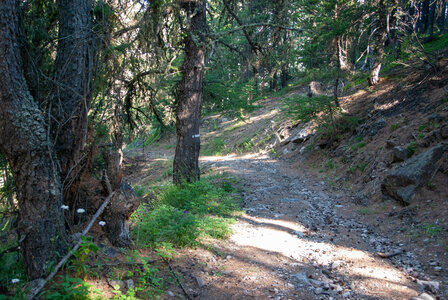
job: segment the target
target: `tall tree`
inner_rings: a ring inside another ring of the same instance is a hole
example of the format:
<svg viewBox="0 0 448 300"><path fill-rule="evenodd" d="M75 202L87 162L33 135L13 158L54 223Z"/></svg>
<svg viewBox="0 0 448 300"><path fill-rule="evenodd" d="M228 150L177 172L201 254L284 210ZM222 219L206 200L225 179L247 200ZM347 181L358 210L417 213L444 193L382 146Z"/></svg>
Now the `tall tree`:
<svg viewBox="0 0 448 300"><path fill-rule="evenodd" d="M374 86L379 82L379 75L383 61L385 50L384 48L387 38L388 20L389 16L385 0L379 0L375 16L375 19L373 27L373 32L374 40L373 45L374 59L373 66L371 67L369 79L369 85Z"/></svg>
<svg viewBox="0 0 448 300"><path fill-rule="evenodd" d="M173 166L173 182L176 184L198 180L200 176L199 163L198 161L200 148L200 135L199 131L203 92L203 80L205 65L205 32L207 27L206 20L206 6L205 1L199 0L179 0L180 7L185 10L187 19L184 29L184 62L181 69L182 73L182 79L179 85L178 90L176 113L176 122L177 142Z"/></svg>
<svg viewBox="0 0 448 300"><path fill-rule="evenodd" d="M65 232L63 216L61 208L62 201L61 178L58 169L57 158L53 145L47 133L47 124L44 116L29 91L23 72L22 60L20 56L19 23L19 9L18 2L14 0L0 1L0 71L2 75L0 79L0 140L0 148L7 158L13 172L17 188L17 196L19 207L19 220L18 231L20 236L21 248L29 278L34 279L41 277L47 272L50 262L55 259L56 253L64 253L68 244Z"/></svg>
<svg viewBox="0 0 448 300"><path fill-rule="evenodd" d="M0 79L0 100L2 104L0 110L0 151L4 153L12 170L16 184L19 213L18 229L20 245L29 278L34 279L44 276L52 262L57 258L57 254L63 254L69 245L65 225L70 225L72 220L64 217L62 204L69 204L73 216L77 208L84 208L87 214L93 214L100 205L104 195L111 192L90 175L87 162L88 152L88 117L93 91L94 54L96 45L92 17L92 0L59 0L57 7L59 19L57 52L55 62L50 62L53 72L47 92L32 94L41 96L37 99L30 94L29 86L35 87L33 80L29 85L24 75L24 70L29 70L27 63L34 62L32 57L27 57L25 62L21 56L20 47L25 48L26 34L23 30L23 22L20 1L9 0L0 2L0 69L3 75ZM103 216L107 223L105 230L112 243L121 246L129 245L128 217L135 207L134 199L128 200L117 194ZM117 174L118 178L111 178L109 187L115 190L121 189L121 179L115 165L111 163L113 155L109 155L106 159L107 174ZM51 76L43 76L46 80Z"/></svg>

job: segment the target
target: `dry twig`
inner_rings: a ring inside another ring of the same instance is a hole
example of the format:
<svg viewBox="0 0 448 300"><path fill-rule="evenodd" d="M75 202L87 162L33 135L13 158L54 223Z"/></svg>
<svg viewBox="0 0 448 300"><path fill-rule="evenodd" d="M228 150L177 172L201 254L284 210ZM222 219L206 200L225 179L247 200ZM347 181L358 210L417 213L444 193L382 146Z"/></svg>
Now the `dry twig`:
<svg viewBox="0 0 448 300"><path fill-rule="evenodd" d="M59 270L64 264L74 253L74 252L80 248L82 241L81 237L76 244L61 260L55 267L53 271L50 274L45 280L41 279L39 281L35 287L31 289L26 298L27 300L31 300L35 298L46 284L56 275ZM86 228L83 231L81 236L85 236L89 231L98 217L99 217L109 203L115 193L113 191L105 200L104 202L93 216Z"/></svg>

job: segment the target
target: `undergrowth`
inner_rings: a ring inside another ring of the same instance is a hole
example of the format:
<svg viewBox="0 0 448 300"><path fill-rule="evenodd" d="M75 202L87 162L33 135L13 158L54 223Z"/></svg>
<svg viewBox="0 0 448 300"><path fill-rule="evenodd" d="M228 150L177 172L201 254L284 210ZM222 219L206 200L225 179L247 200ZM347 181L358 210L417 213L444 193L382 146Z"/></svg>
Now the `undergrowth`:
<svg viewBox="0 0 448 300"><path fill-rule="evenodd" d="M341 109L334 104L334 97L326 96L324 95L311 98L301 95L296 95L284 99L283 111L290 115L292 119L304 122L314 121L317 125L317 128L324 138L340 139L341 134L349 133L353 133L356 129L359 123L359 118L356 116L349 116L342 113Z"/></svg>
<svg viewBox="0 0 448 300"><path fill-rule="evenodd" d="M143 247L156 248L162 243L178 247L188 246L193 247L202 245L204 238L217 238L221 239L229 236L231 232L229 226L234 220L233 216L239 209L239 203L232 194L236 191L232 185L234 179L221 175L216 175L203 178L199 181L178 186L170 184L159 188L157 199L150 205L142 204L134 214L133 219L135 225L133 232L137 245Z"/></svg>

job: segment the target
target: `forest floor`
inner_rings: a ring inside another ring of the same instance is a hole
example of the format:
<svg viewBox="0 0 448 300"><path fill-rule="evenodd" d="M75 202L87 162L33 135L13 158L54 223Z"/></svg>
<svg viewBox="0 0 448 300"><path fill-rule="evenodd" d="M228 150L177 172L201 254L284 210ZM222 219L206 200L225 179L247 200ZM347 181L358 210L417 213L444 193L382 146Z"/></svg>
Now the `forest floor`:
<svg viewBox="0 0 448 300"><path fill-rule="evenodd" d="M181 275L185 292L176 283L170 286L163 298L172 299L189 297L193 299L409 299L425 292L439 299L448 297L443 287L447 279L444 267L441 274L427 274L422 266L432 264L439 259L421 249L414 249L412 244L381 230L363 214L358 213L360 208L349 189L337 188L309 167L297 163L297 158L277 155L262 149L264 144L258 144L251 138L265 134L274 137L271 123L275 120L276 124L288 121L278 108L282 105L277 98L268 98L259 103L261 108L254 111L242 121L218 115L205 118L201 134L203 151L210 155L200 157L202 173L225 173L235 177L239 182L244 212L232 227L233 233L228 240L213 240L208 248L180 249L172 263L173 269ZM171 165L174 152L174 137L159 142L156 146L131 151L126 154L127 178L132 184L149 184L169 177L167 171ZM238 147L245 147L246 153L238 154ZM292 93L302 93L304 89L297 89ZM388 230L398 230L399 224Z"/></svg>

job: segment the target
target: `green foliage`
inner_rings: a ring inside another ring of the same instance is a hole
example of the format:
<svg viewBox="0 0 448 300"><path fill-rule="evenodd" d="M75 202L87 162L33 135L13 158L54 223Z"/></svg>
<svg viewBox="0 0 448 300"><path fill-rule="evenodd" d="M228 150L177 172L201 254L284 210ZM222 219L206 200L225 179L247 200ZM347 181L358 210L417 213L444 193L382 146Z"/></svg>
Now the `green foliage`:
<svg viewBox="0 0 448 300"><path fill-rule="evenodd" d="M196 240L199 235L198 220L194 215L185 210L183 211L168 205L161 205L147 215L140 213L141 220L137 227L138 232L137 241L140 245L147 246L160 242L171 242L177 246L189 246L196 245Z"/></svg>
<svg viewBox="0 0 448 300"><path fill-rule="evenodd" d="M203 149L201 150L201 154L207 156L223 155L227 144L224 138L222 137L216 137L209 143L203 146Z"/></svg>
<svg viewBox="0 0 448 300"><path fill-rule="evenodd" d="M440 36L434 36L431 40L430 42L426 43L423 45L426 52L431 53L432 53L445 48L448 47L448 33L445 34Z"/></svg>
<svg viewBox="0 0 448 300"><path fill-rule="evenodd" d="M418 131L420 132L424 131L427 127L429 125L425 124L423 124L418 127Z"/></svg>
<svg viewBox="0 0 448 300"><path fill-rule="evenodd" d="M395 123L393 124L391 124L390 127L390 131L392 132L398 129L399 128L399 124Z"/></svg>
<svg viewBox="0 0 448 300"><path fill-rule="evenodd" d="M326 138L330 137L338 139L340 134L353 133L356 129L359 123L359 118L355 116L347 116L341 113L341 110L335 106L334 99L335 98L323 95L311 98L300 95L294 95L285 99L284 102L283 110L290 115L293 119L302 121L303 122L314 121L318 124L318 129L323 135Z"/></svg>
<svg viewBox="0 0 448 300"><path fill-rule="evenodd" d="M186 246L199 246L203 237L224 238L230 234L229 224L233 221L232 215L238 208L238 202L229 194L234 192L231 179L211 176L193 183L185 184L181 186L168 185L161 187L155 209L150 211L146 205L141 205L132 218L137 222L133 232L139 245L147 247L156 247L160 245L173 245L177 247Z"/></svg>
<svg viewBox="0 0 448 300"><path fill-rule="evenodd" d="M443 229L439 226L432 224L427 224L423 226L423 228L426 234L431 237L435 237L439 235L442 230Z"/></svg>
<svg viewBox="0 0 448 300"><path fill-rule="evenodd" d="M362 148L366 146L366 143L364 142L361 142L357 143L351 146L351 148L353 151L357 151Z"/></svg>
<svg viewBox="0 0 448 300"><path fill-rule="evenodd" d="M92 241L92 238L83 236L81 238L81 244L78 250L73 253L75 259L72 260L72 264L69 269L74 269L77 277L82 277L88 275L96 275L97 278L99 274L94 272L98 271L86 264L89 260L93 259L93 258L99 249L97 245Z"/></svg>
<svg viewBox="0 0 448 300"><path fill-rule="evenodd" d="M14 252L8 253L3 254L0 258L0 287L7 287L12 289L14 287L21 287L22 283L26 282L27 276L26 278L26 273L24 265L23 260L19 258L18 252ZM20 279L19 283L12 284L11 279ZM5 250L3 249L11 246L10 244L6 244L5 247L0 247L0 251ZM21 289L16 289L16 295L20 297Z"/></svg>
<svg viewBox="0 0 448 300"><path fill-rule="evenodd" d="M306 122L316 118L319 113L325 111L327 107L332 105L332 97L325 96L321 96L310 98L305 96L299 95L295 95L285 99L285 103L284 108L290 115L294 119L299 121Z"/></svg>
<svg viewBox="0 0 448 300"><path fill-rule="evenodd" d="M2 179L2 184L0 184L0 212L6 211L14 208L13 198L15 191L15 184L13 176L6 158L2 152L0 152L0 172L3 174ZM4 229L1 230L4 231Z"/></svg>
<svg viewBox="0 0 448 300"><path fill-rule="evenodd" d="M361 165L359 167L360 171L363 172L364 172L364 171L366 168L368 164L369 163L363 162L365 163L361 163Z"/></svg>
<svg viewBox="0 0 448 300"><path fill-rule="evenodd" d="M412 157L415 153L417 149L417 145L416 141L411 141L408 145L406 149L407 153L408 158L409 157Z"/></svg>
<svg viewBox="0 0 448 300"><path fill-rule="evenodd" d="M59 274L60 281L56 281L52 284L48 290L44 291L41 295L46 299L55 299L62 300L66 299L75 300L86 300L95 298L92 296L91 285L85 282L79 278L73 278L68 275L63 276ZM93 291L94 293L97 291Z"/></svg>
<svg viewBox="0 0 448 300"><path fill-rule="evenodd" d="M253 111L256 107L252 105L252 101L256 96L256 86L254 81L242 82L235 80L225 81L227 80L222 80L222 77L216 78L217 74L211 74L206 77L206 83L204 86L204 93L203 106L204 114L211 112L224 111L237 112L241 109L248 111Z"/></svg>
<svg viewBox="0 0 448 300"><path fill-rule="evenodd" d="M247 151L247 152L251 151L254 145L254 144L251 137L245 137L241 143L240 142L239 148L243 150L243 151Z"/></svg>
<svg viewBox="0 0 448 300"><path fill-rule="evenodd" d="M336 165L331 159L327 161L326 164L326 168L329 169L335 169L336 167Z"/></svg>

